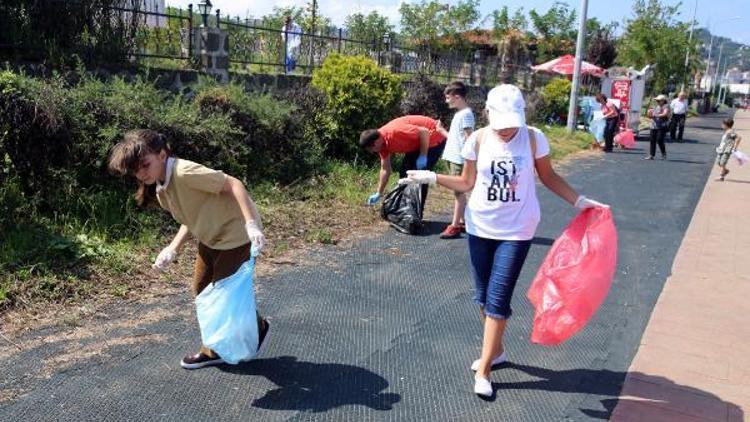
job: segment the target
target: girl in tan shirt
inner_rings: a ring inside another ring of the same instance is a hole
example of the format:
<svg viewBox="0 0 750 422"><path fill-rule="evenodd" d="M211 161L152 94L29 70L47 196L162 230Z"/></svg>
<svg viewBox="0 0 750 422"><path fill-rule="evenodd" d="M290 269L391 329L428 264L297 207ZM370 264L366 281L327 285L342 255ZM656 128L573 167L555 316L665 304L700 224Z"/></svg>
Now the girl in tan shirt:
<svg viewBox="0 0 750 422"><path fill-rule="evenodd" d="M115 175L135 177L138 183L136 198L138 205L144 207L157 201L161 207L169 211L181 227L171 243L160 252L152 267L160 271L165 269L175 258L190 235L199 241L191 292L196 296L211 283L221 280L233 274L253 255L259 253L264 244L261 221L256 207L241 181L220 171L211 169L193 162L173 157L164 135L152 130L138 129L126 133L123 140L114 147L110 155L109 168ZM198 353L184 357L181 362L182 368L195 369L224 363L223 359L210 349L203 345ZM259 349L268 331L269 323L258 315Z"/></svg>

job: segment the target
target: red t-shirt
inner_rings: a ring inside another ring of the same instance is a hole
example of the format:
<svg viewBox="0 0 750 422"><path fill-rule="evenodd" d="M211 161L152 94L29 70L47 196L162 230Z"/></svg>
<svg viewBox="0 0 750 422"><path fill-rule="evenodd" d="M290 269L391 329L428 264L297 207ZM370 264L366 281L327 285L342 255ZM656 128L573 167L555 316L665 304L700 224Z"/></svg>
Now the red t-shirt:
<svg viewBox="0 0 750 422"><path fill-rule="evenodd" d="M407 153L419 150L420 146L419 139L419 130L422 128L429 130L429 147L433 147L443 142L446 138L436 130L437 121L429 117L418 115L408 115L394 119L379 129L378 130L384 140L384 145L379 153L382 159L389 157L393 153Z"/></svg>

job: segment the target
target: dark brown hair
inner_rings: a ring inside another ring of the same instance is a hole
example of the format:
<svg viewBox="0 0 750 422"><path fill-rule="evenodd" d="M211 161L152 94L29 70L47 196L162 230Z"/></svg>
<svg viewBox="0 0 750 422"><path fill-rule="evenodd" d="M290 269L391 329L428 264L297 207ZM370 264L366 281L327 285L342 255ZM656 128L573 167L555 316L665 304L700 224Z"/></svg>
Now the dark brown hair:
<svg viewBox="0 0 750 422"><path fill-rule="evenodd" d="M361 148L367 148L372 146L375 142L381 135L377 129L369 129L362 132L359 140L359 144Z"/></svg>
<svg viewBox="0 0 750 422"><path fill-rule="evenodd" d="M733 128L734 122L735 121L731 118L726 118L722 120L722 123L728 128Z"/></svg>
<svg viewBox="0 0 750 422"><path fill-rule="evenodd" d="M597 93L595 97L597 101L603 102L602 101L606 102L607 100L607 96L602 93Z"/></svg>
<svg viewBox="0 0 750 422"><path fill-rule="evenodd" d="M445 87L444 91L444 95L458 95L463 98L466 98L467 93L467 89L464 83L460 81L453 81Z"/></svg>
<svg viewBox="0 0 750 422"><path fill-rule="evenodd" d="M136 129L126 133L121 141L112 148L110 155L108 167L111 173L120 177L127 176L134 177L140 166L140 163L143 157L148 154L157 154L164 150L170 156L171 151L164 135L156 131L148 129ZM144 207L153 202L156 198L155 185L147 185L137 180L138 186L135 196L136 201L139 206Z"/></svg>

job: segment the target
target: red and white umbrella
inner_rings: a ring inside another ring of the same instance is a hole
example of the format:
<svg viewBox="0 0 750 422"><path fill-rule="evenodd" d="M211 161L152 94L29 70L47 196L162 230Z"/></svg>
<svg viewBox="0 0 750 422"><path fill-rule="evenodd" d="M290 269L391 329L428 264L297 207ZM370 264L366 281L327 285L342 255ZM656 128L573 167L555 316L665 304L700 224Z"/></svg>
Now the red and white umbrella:
<svg viewBox="0 0 750 422"><path fill-rule="evenodd" d="M533 70L538 71L542 71L556 73L564 75L572 75L574 70L575 58L573 55L566 55L532 67ZM585 75L590 75L598 77L602 76L604 69L582 60L581 65L581 73Z"/></svg>

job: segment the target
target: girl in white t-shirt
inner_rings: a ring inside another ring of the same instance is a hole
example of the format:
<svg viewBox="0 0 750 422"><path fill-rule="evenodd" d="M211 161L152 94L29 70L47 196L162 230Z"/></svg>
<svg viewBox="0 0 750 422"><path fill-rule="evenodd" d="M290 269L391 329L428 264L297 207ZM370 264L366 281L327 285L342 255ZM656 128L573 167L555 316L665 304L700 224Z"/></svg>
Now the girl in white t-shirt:
<svg viewBox="0 0 750 422"><path fill-rule="evenodd" d="M493 88L488 94L486 106L490 125L474 133L467 141L462 152L465 162L462 174L458 176L439 175L425 170L409 171L407 179L402 179L399 183L438 183L454 191L472 192L466 211L466 230L469 235L469 253L476 286L475 302L479 304L484 326L484 333L481 357L472 364L472 369L476 371L474 392L482 396L492 396L493 391L489 376L492 367L507 360L502 341L507 319L511 316L510 305L512 294L540 218L540 211L535 189L534 170L545 186L576 208L582 209L605 205L581 196L559 175L553 170L549 157L549 145L543 133L537 129L526 126L524 110L525 104L521 91L515 86L505 84Z"/></svg>

